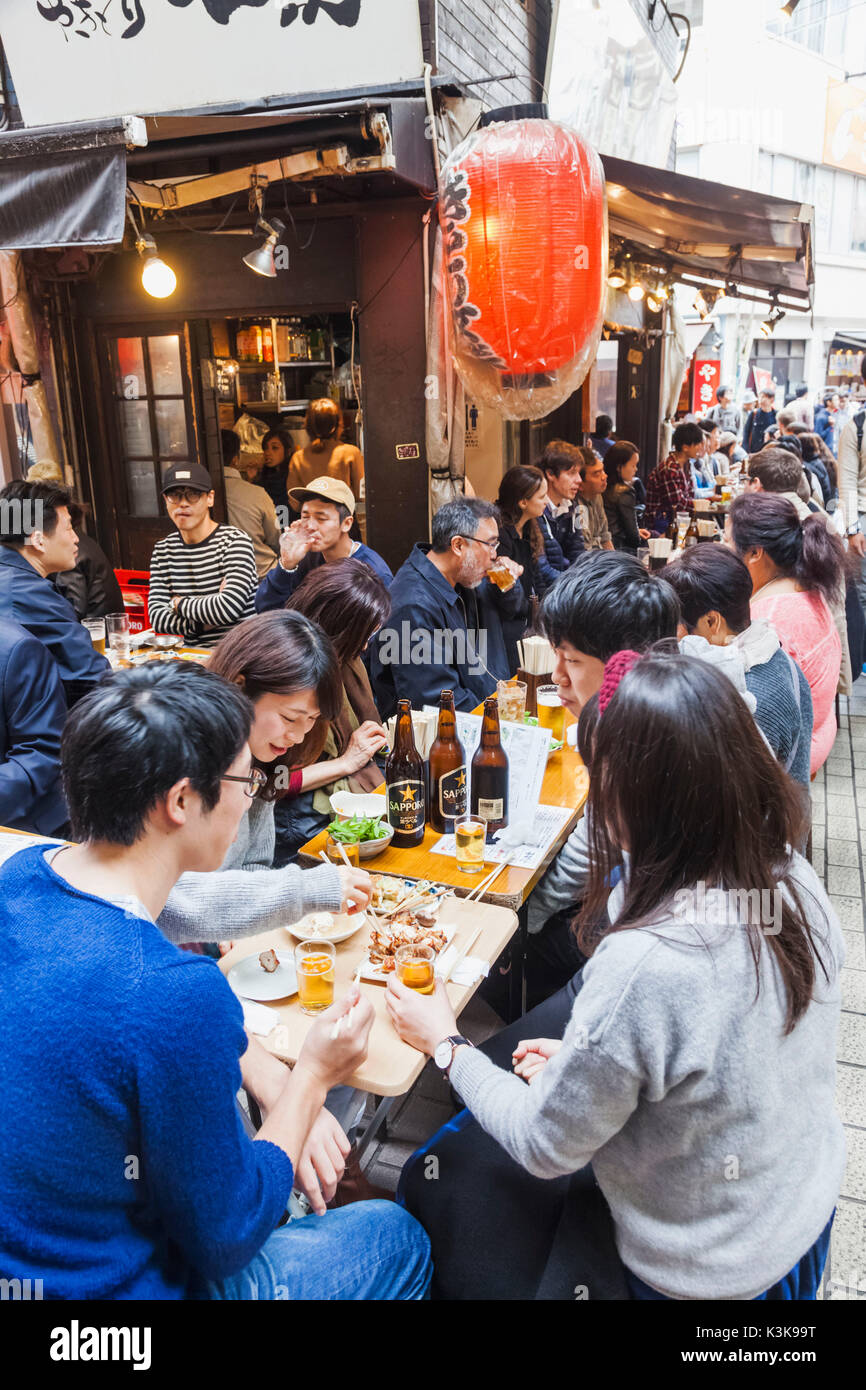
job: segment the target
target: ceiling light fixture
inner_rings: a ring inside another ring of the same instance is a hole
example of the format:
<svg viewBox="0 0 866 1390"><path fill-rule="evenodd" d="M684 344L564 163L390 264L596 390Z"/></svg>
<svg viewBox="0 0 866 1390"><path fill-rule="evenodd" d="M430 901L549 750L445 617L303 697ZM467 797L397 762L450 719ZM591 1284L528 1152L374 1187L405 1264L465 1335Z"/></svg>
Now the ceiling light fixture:
<svg viewBox="0 0 866 1390"><path fill-rule="evenodd" d="M613 289L620 289L624 287L626 283L626 277L620 264L615 261L609 270L607 281L609 287Z"/></svg>
<svg viewBox="0 0 866 1390"><path fill-rule="evenodd" d="M176 288L177 280L175 272L159 255L154 237L143 232L136 240L136 249L143 260L141 283L146 292L153 297L162 299L171 295Z"/></svg>
<svg viewBox="0 0 866 1390"><path fill-rule="evenodd" d="M628 298L633 302L638 302L644 298L645 292L644 286L639 282L635 281L628 287Z"/></svg>
<svg viewBox="0 0 866 1390"><path fill-rule="evenodd" d="M285 225L279 220L275 218L269 222L260 217L255 229L267 233L266 239L262 245L242 258L245 265L258 274L270 278L276 278L277 272L275 263L274 250L280 238L286 231Z"/></svg>

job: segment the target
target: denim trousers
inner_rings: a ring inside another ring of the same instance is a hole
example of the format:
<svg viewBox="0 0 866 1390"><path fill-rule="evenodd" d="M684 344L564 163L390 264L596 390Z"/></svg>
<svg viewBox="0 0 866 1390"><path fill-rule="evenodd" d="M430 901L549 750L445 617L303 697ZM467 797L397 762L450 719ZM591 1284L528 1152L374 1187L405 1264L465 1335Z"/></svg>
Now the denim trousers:
<svg viewBox="0 0 866 1390"><path fill-rule="evenodd" d="M420 1300L426 1296L432 1273L429 1239L420 1224L402 1208L389 1201L370 1200L295 1220L273 1232L253 1260L241 1272L218 1281L208 1281L200 1297L216 1300L308 1301L313 1300Z"/></svg>

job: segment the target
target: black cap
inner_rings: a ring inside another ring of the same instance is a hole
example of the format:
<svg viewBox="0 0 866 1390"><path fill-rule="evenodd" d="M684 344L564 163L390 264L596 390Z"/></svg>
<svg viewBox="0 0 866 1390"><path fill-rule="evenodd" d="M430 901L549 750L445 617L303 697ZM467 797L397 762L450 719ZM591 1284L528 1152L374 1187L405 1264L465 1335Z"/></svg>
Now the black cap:
<svg viewBox="0 0 866 1390"><path fill-rule="evenodd" d="M176 487L187 487L204 492L209 492L213 490L214 484L212 477L204 467L196 463L185 462L170 465L164 472L161 487L162 494Z"/></svg>

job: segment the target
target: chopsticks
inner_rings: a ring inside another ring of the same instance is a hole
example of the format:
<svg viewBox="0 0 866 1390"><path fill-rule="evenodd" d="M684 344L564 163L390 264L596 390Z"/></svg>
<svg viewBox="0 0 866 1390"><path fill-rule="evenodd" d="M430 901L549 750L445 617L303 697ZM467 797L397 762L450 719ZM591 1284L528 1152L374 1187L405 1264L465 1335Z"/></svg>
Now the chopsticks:
<svg viewBox="0 0 866 1390"><path fill-rule="evenodd" d="M501 871L507 866L507 860L496 865L485 877L481 882L476 885L466 897L465 901L478 901L485 892L489 891L491 885L498 876Z"/></svg>

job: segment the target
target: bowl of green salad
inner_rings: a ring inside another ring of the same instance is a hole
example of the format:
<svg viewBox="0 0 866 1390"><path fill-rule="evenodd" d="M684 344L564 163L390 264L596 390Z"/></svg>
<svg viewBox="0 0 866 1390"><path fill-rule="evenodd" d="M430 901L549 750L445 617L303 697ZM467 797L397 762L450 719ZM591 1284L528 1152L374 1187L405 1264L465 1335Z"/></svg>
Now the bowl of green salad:
<svg viewBox="0 0 866 1390"><path fill-rule="evenodd" d="M343 792L331 796L331 807L335 814L331 823L326 827L330 836L339 843L358 845L359 857L361 861L372 859L383 851L391 842L394 832L385 817L386 805L385 797L377 794L358 794Z"/></svg>

